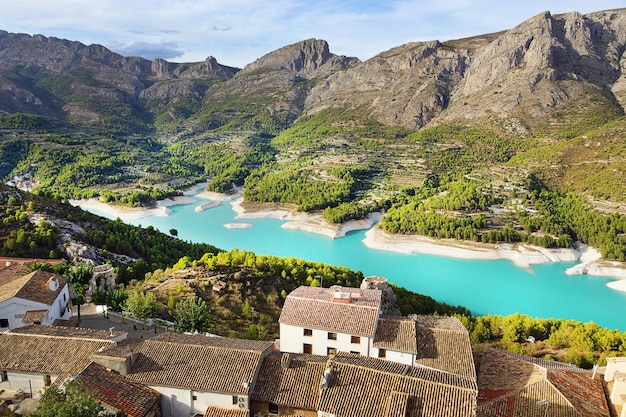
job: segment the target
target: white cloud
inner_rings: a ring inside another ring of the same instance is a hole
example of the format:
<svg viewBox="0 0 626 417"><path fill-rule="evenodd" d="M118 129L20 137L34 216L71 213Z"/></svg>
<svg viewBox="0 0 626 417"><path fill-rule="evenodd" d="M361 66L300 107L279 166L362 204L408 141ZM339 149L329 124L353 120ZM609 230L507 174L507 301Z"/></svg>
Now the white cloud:
<svg viewBox="0 0 626 417"><path fill-rule="evenodd" d="M204 60L209 54L215 56L220 63L241 67L257 58L282 46L312 37L327 40L333 52L364 59L403 43L436 39L445 40L482 34L510 28L533 16L546 10L556 13L579 11L583 13L599 10L626 7L626 0L597 0L593 2L574 0L506 2L499 0L398 0L394 1L384 0L275 0L268 2L257 0L99 0L54 0L0 0L0 29L12 32L35 33L83 42L102 44L121 54L140 54L146 58L161 57L179 62Z"/></svg>

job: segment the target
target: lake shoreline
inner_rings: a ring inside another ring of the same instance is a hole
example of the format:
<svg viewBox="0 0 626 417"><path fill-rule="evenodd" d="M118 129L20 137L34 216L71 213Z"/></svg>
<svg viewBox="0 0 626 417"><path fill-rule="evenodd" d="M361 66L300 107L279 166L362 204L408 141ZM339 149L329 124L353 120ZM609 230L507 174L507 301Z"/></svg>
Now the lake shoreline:
<svg viewBox="0 0 626 417"><path fill-rule="evenodd" d="M259 204L244 201L240 188L233 194L224 194L205 191L196 192L200 187L196 186L192 192L188 192L181 196L160 200L153 208L134 208L105 204L96 199L70 200L71 204L88 210L94 209L123 220L135 220L152 216L169 216L171 206L197 203L197 198L212 201L198 206L208 210L224 202L229 202L236 213L236 219L277 219L285 221L282 228L320 234L333 239L344 237L349 232L359 230L367 230L363 243L371 249L407 254L415 253L471 260L508 260L521 268L529 268L533 265L554 262L581 262L565 271L567 275L585 275L616 278L607 284L611 289L626 292L626 264L602 259L598 250L583 244L567 249L548 249L520 243L516 244L488 244L447 239L436 239L418 235L398 235L385 233L378 225L383 213L370 213L366 219L348 221L341 224L332 224L326 221L321 213L311 213L297 212L293 206L268 203Z"/></svg>

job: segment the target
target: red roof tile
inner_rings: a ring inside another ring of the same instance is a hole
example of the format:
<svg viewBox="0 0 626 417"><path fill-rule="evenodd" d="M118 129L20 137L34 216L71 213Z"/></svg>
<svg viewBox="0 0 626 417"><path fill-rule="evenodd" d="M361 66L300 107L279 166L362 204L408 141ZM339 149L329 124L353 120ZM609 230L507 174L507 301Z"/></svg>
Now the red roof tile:
<svg viewBox="0 0 626 417"><path fill-rule="evenodd" d="M279 319L279 323L302 327L318 329L342 333L372 337L375 333L381 302L381 291L377 290L342 287L324 288L302 286L288 294ZM350 294L349 302L334 302L333 299L338 291L343 294Z"/></svg>
<svg viewBox="0 0 626 417"><path fill-rule="evenodd" d="M129 417L143 417L156 408L160 408L160 394L156 391L143 385L129 381L120 375L108 371L102 366L92 363L83 370L78 377L85 389L97 392L101 401L110 408L123 412Z"/></svg>

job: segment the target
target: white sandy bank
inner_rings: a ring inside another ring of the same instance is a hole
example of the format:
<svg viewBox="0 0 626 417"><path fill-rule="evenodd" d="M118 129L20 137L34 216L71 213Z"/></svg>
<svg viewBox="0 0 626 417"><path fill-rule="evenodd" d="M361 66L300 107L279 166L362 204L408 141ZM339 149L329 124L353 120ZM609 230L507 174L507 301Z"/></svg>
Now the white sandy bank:
<svg viewBox="0 0 626 417"><path fill-rule="evenodd" d="M234 194L224 194L202 191L205 186L197 185L193 190L186 192L184 196L159 201L155 208L131 208L120 206L111 206L94 199L69 201L73 204L86 209L96 209L123 220L132 220L155 216L168 216L171 212L168 207L180 204L189 204L197 202L191 196L212 201L196 208L196 212L219 205L223 202L230 201L237 219L252 219L273 218L287 221L281 226L286 229L298 230L325 235L331 238L339 238L354 230L370 229L365 235L364 244L373 249L406 253L417 253L475 260L509 260L519 267L527 268L532 265L553 262L571 262L580 261L580 263L566 270L567 275L580 275L584 274L617 278L617 280L606 284L613 289L626 292L626 263L614 262L601 259L600 253L595 249L582 244L570 249L549 249L523 244L487 244L446 239L435 239L417 235L403 235L387 234L378 227L374 227L383 216L379 213L371 213L367 219L349 221L342 224L332 224L326 221L320 213L303 213L281 205L252 205L244 203L240 189ZM225 228L244 228L252 226L246 223L228 223Z"/></svg>
<svg viewBox="0 0 626 417"><path fill-rule="evenodd" d="M330 223L324 219L322 214L318 213L313 214L295 211L280 205L262 205L261 208L256 207L252 210L244 207L244 202L243 198L239 198L231 203L233 209L237 214L236 218L247 219L253 219L272 218L288 221L280 227L287 229L304 231L319 234L333 238L339 238L345 236L348 232L356 230L361 230L370 228L380 220L381 216L379 213L371 213L367 219L359 220L353 220L340 224L334 224Z"/></svg>

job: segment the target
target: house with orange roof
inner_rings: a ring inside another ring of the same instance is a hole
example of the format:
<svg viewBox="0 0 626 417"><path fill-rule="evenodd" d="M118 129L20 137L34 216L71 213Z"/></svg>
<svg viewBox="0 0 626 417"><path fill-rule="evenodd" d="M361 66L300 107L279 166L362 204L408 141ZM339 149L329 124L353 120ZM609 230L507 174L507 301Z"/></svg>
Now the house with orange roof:
<svg viewBox="0 0 626 417"><path fill-rule="evenodd" d="M163 417L198 415L206 415L207 410L214 410L208 415L219 415L248 416L251 390L256 382L262 359L273 349L273 343L248 340L182 334L169 332L144 341L135 347L121 351L122 347L99 353L94 359L99 364L109 369L115 369L117 365L111 366L106 362L117 364L125 363L127 367L117 367L118 371L130 381L145 385L161 394L161 408Z"/></svg>
<svg viewBox="0 0 626 417"><path fill-rule="evenodd" d="M90 357L101 350L115 346L118 341L122 340L126 337L126 333L84 329L68 328L53 326L31 326L0 333L0 390L20 391L31 397L53 384L74 376L81 372L91 361Z"/></svg>
<svg viewBox="0 0 626 417"><path fill-rule="evenodd" d="M335 286L327 288L300 286L287 296L279 319L280 329L280 350L284 352L323 355L335 354L340 351L354 353L365 356L371 356L371 348L376 332L381 306L382 295L381 290L353 288Z"/></svg>
<svg viewBox="0 0 626 417"><path fill-rule="evenodd" d="M24 275L8 274L0 275L0 332L32 324L52 325L57 320L66 320L72 317L68 281L66 277L39 270Z"/></svg>
<svg viewBox="0 0 626 417"><path fill-rule="evenodd" d="M478 417L541 417L545 416L566 417L610 417L611 415L602 383L599 377L589 371L581 369L571 364L544 360L486 347L483 352L478 375Z"/></svg>

